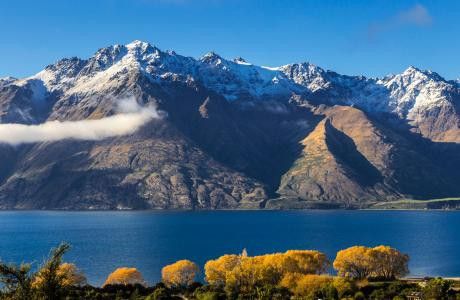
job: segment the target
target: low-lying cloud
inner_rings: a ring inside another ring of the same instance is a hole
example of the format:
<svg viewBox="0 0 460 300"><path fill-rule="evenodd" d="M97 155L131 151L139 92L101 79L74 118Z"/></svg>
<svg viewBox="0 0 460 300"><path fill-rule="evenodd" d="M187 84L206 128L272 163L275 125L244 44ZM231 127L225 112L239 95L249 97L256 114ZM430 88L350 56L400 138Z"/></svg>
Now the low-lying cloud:
<svg viewBox="0 0 460 300"><path fill-rule="evenodd" d="M13 124L0 124L0 143L6 143L11 145L15 145L27 143L50 142L67 139L86 140L99 140L111 137L125 135L133 133L149 121L155 118L159 118L159 114L154 107L142 107L138 105L134 98L131 98L118 101L118 114L100 119L94 120L68 121L49 121L42 124L35 125Z"/></svg>
<svg viewBox="0 0 460 300"><path fill-rule="evenodd" d="M376 38L380 34L390 31L398 29L405 26L409 26L424 27L429 26L433 23L432 17L429 12L424 6L420 4L416 4L408 9L399 12L393 16L385 20L371 24L368 28L368 38L372 40Z"/></svg>

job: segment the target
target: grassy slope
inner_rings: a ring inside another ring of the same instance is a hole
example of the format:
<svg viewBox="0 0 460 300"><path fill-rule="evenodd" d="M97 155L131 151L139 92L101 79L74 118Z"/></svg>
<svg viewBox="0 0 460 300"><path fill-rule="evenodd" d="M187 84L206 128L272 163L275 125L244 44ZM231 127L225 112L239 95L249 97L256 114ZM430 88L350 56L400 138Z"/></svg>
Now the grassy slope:
<svg viewBox="0 0 460 300"><path fill-rule="evenodd" d="M368 208L372 209L444 209L448 208L453 209L460 209L460 198L441 198L443 199L421 200L416 200L406 199L394 201L373 204Z"/></svg>
<svg viewBox="0 0 460 300"><path fill-rule="evenodd" d="M460 210L460 198L447 198L427 200L404 199L386 202L371 203L369 202L360 204L361 206L346 207L340 204L320 201L307 201L296 198L290 198L280 197L282 198L271 199L267 201L265 209L344 209L399 209L403 210L418 209L456 209Z"/></svg>

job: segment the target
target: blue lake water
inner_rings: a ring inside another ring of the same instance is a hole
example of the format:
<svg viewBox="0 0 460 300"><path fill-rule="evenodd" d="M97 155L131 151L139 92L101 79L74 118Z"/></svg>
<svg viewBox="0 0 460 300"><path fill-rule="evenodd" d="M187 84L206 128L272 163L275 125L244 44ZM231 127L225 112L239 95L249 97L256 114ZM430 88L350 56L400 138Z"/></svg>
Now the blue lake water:
<svg viewBox="0 0 460 300"><path fill-rule="evenodd" d="M381 244L391 245L410 255L410 275L460 276L460 212L430 211L230 211L176 212L12 212L0 212L0 259L9 262L32 261L39 264L47 254L50 248L62 241L71 242L72 248L64 260L76 263L86 274L91 284L100 285L111 271L120 266L137 266L149 283L159 281L161 267L180 259L186 258L194 261L202 267L205 261L227 253L240 253L244 247L252 255L295 249L315 249L325 252L332 261L338 250L354 245L374 246Z"/></svg>

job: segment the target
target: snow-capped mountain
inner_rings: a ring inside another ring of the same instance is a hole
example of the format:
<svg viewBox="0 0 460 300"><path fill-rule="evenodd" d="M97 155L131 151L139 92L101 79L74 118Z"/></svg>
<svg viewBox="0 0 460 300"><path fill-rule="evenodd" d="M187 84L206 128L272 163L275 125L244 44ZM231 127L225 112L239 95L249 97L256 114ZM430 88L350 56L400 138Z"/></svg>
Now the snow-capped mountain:
<svg viewBox="0 0 460 300"><path fill-rule="evenodd" d="M135 41L126 45L116 45L100 49L88 61L76 58L65 59L47 67L36 75L24 80L15 81L11 78L1 80L3 84L21 84L33 80L41 80L49 93L57 92L67 95L86 95L110 92L138 72L144 74L153 82L160 83L170 81L194 81L224 97L229 101L244 100L262 100L280 98L288 98L293 94L309 96L320 95L329 103L353 105L370 112L380 112L391 113L405 120L412 121L415 126L422 121L424 115L440 109L455 110L458 101L459 87L455 81L448 81L432 71L422 71L412 66L400 74L387 76L379 79L341 75L331 71L327 71L308 63L292 64L274 68L257 66L249 63L243 59L227 60L212 52L207 53L199 59L183 56L171 51L162 51L146 42ZM32 88L35 95L43 95L44 89L36 82Z"/></svg>
<svg viewBox="0 0 460 300"><path fill-rule="evenodd" d="M286 77L281 71L276 68L259 67L245 62L241 59L233 61L224 59L212 52L206 54L199 59L179 55L172 51L162 51L146 42L136 41L126 45L116 45L98 50L94 56L87 60L83 60L75 58L62 60L53 65L48 66L45 70L30 78L43 80L49 91L61 91L65 93L84 93L101 91L112 88L110 84L117 84L114 79L121 81L132 72L136 71L148 75L151 81L158 82L176 80L194 80L200 82L210 89L224 96L229 100L234 100L244 96L257 97L284 94L302 91L302 89Z"/></svg>
<svg viewBox="0 0 460 300"><path fill-rule="evenodd" d="M430 197L457 196L460 192L457 182L460 163L457 146L460 142L459 118L460 88L458 81L448 81L433 72L410 67L400 74L377 78L342 75L308 63L296 63L278 67L255 66L240 57L230 61L211 51L198 59L163 50L146 42L135 41L126 45L115 45L100 49L89 59L71 58L63 59L28 78L18 79L9 77L0 79L0 123L38 124L54 120L68 121L103 118L115 114L118 99L134 96L141 105L153 105L164 115L133 135L93 142L65 140L53 143L41 143L14 148L0 144L0 153L12 161L11 165L0 167L0 207L31 208L112 208L116 207L159 208L203 208L262 207L267 205L267 198L275 196L354 205L365 202L410 197L426 198ZM67 187L67 194L54 194L57 182ZM52 197L54 202L43 202L42 197ZM449 159L449 163L438 160L442 157ZM24 181L28 187L22 191Z"/></svg>

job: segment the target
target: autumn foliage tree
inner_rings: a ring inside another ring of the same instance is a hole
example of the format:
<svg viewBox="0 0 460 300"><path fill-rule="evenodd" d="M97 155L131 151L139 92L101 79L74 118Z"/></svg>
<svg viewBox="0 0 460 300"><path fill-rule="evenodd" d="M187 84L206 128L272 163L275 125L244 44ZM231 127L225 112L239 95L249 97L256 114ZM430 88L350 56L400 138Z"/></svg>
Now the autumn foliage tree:
<svg viewBox="0 0 460 300"><path fill-rule="evenodd" d="M333 266L337 271L339 276L355 278L356 279L363 279L368 277L371 275L373 266L372 265L372 261L371 248L366 247L362 246L355 246L339 251L334 262L333 261Z"/></svg>
<svg viewBox="0 0 460 300"><path fill-rule="evenodd" d="M390 280L407 275L409 271L408 266L409 256L402 253L396 249L392 248L388 246L378 246L372 249L373 263L373 272L375 277L379 277L385 279Z"/></svg>
<svg viewBox="0 0 460 300"><path fill-rule="evenodd" d="M213 260L208 261L205 266L205 275L206 281L212 285L224 287L234 292L247 292L255 287L269 285L276 286L288 274L320 274L326 271L329 264L327 257L321 252L310 250L290 250L284 253L277 253L257 256L237 255L225 255Z"/></svg>
<svg viewBox="0 0 460 300"><path fill-rule="evenodd" d="M312 250L289 250L283 254L286 261L285 272L295 272L305 274L320 274L326 272L326 271L330 264L325 254L318 251Z"/></svg>
<svg viewBox="0 0 460 300"><path fill-rule="evenodd" d="M34 288L38 291L38 293L42 298L47 299L60 299L65 287L64 284L67 274L61 273L62 260L65 253L70 249L70 245L66 243L61 243L59 246L51 250L50 256L43 264L36 276L39 284L35 284Z"/></svg>
<svg viewBox="0 0 460 300"><path fill-rule="evenodd" d="M172 264L163 267L162 272L162 280L166 285L174 287L186 287L192 284L195 280L196 276L199 272L199 269L197 265L191 261L187 260L180 260Z"/></svg>
<svg viewBox="0 0 460 300"><path fill-rule="evenodd" d="M60 279L60 283L63 287L74 286L84 286L87 282L85 275L77 268L75 264L69 263L63 263L56 269L56 276ZM34 278L32 284L33 287L39 287L44 284L44 271L40 270Z"/></svg>
<svg viewBox="0 0 460 300"><path fill-rule="evenodd" d="M327 275L305 274L294 273L290 273L285 276L280 283L280 285L287 288L296 295L305 297L308 299L315 299L325 293L328 289L333 287L333 277Z"/></svg>
<svg viewBox="0 0 460 300"><path fill-rule="evenodd" d="M70 249L70 245L62 242L59 246L51 250L48 259L46 259L36 273L31 272L31 264L22 264L18 266L11 264L6 264L0 263L0 283L8 296L6 299L46 299L50 300L62 298L65 291L66 286L86 282L82 273L78 272L75 265L62 263L63 255Z"/></svg>
<svg viewBox="0 0 460 300"><path fill-rule="evenodd" d="M386 246L380 246L372 248L361 246L356 246L343 250L339 251L335 260L333 266L337 271L339 276L348 277L356 279L362 279L372 277L376 277L389 280L404 276L408 273L408 256L393 248Z"/></svg>
<svg viewBox="0 0 460 300"><path fill-rule="evenodd" d="M204 267L206 281L210 284L216 286L224 286L226 283L228 274L233 270L239 265L241 261L241 257L238 255L224 255L214 260L207 261Z"/></svg>
<svg viewBox="0 0 460 300"><path fill-rule="evenodd" d="M103 286L110 285L118 285L116 284L125 285L133 285L137 284L144 285L145 287L146 284L141 273L135 268L121 267L122 268L118 268L108 276Z"/></svg>

